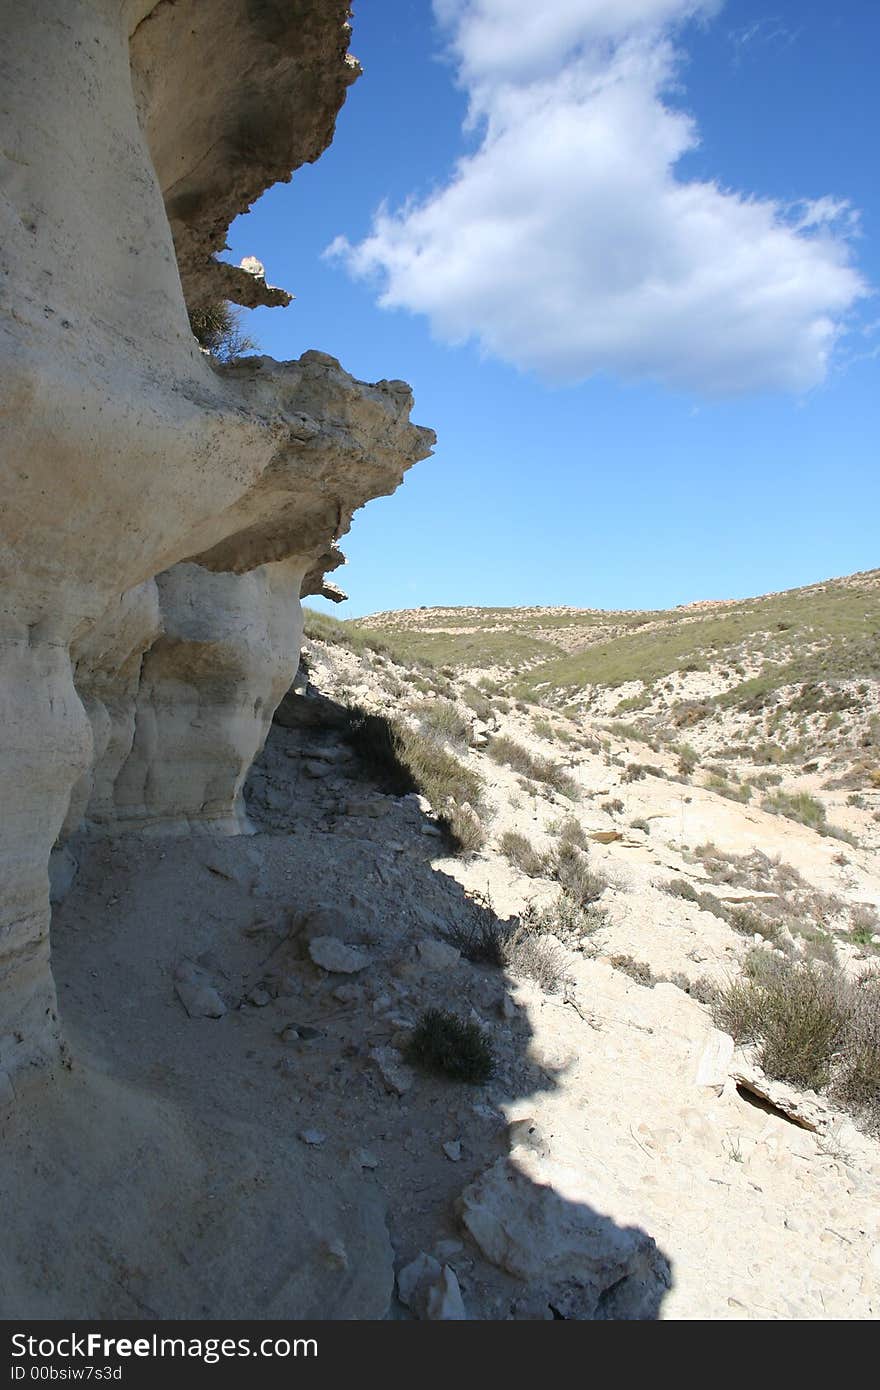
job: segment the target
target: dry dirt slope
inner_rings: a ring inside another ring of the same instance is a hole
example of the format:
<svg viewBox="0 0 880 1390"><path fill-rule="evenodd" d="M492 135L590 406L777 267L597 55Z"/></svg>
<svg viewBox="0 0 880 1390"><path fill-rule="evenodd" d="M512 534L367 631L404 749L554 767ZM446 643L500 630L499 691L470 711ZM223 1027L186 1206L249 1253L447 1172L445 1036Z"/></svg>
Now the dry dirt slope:
<svg viewBox="0 0 880 1390"><path fill-rule="evenodd" d="M27 1155L0 1256L0 1297L8 1315L257 1316L544 1318L874 1318L880 1310L880 1145L876 1138L876 1047L853 1072L854 1017L793 1054L746 1039L718 1001L737 982L768 998L774 979L827 982L831 1001L876 1000L879 881L871 745L851 755L811 748L789 759L788 703L776 734L782 759L734 760L711 772L712 755L683 747L657 697L652 728L610 717L608 689L549 708L503 693L512 681L497 671L483 691L459 673L394 660L360 630L311 618L300 691L286 699L246 791L253 837L172 841L120 836L89 846L78 880L52 922L55 965L81 1102L36 1132L20 1106L3 1144ZM495 1063L489 1079L453 1080L413 1066L409 1049L427 1010L440 1008L480 1030ZM81 1184L64 1164L77 1127L95 1133L95 1173L84 1235ZM687 732L690 740L743 714L702 697L664 692L669 706L713 705ZM130 1132L100 1129L101 1095L119 1090ZM53 1219L36 1227L28 1212L55 1174ZM855 741L871 716L843 714ZM772 1077L809 1070L816 1088ZM824 783L859 775L857 792Z"/></svg>
<svg viewBox="0 0 880 1390"><path fill-rule="evenodd" d="M312 685L344 702L396 720L408 731L434 793L420 836L438 840L433 869L527 926L509 950L506 972L532 1033L528 1054L553 1084L521 1087L557 1161L588 1186L615 1220L650 1232L672 1264L671 1287L659 1302L659 1316L858 1317L876 1313L880 1228L870 1206L877 1196L876 1069L854 1107L852 1094L833 1087L843 1053L830 1049L828 1074L813 1073L822 1097L801 1084L774 1083L759 1066L761 1046L735 1050L719 1022L717 996L733 982L763 980L768 966L846 983L869 978L876 1006L879 885L871 748L856 758L863 774L858 806L845 787L808 793L831 767L849 766L838 745L804 763L785 754L793 739L786 712L777 732L782 753L760 763L750 756L715 773L683 753L680 739L648 734L604 716L595 693L591 713L569 699L565 713L510 698L511 681L496 669L478 690L479 667L434 669L401 662L396 633L383 651L371 632L314 618L306 657ZM383 879L407 873L408 838L401 834L394 800L386 796L377 839ZM345 768L334 762L302 776L331 818L345 805ZM451 991L433 989L420 997L473 1008L495 1038L503 1039L506 1025L471 1000L464 963ZM490 1316L481 1267L468 1243L460 1258L476 1316ZM422 738L466 769L471 781L425 758ZM281 787L270 748L258 790L271 800ZM871 701L846 717L855 743L871 726ZM443 820L459 833L459 853L443 853ZM462 945L454 919L436 928ZM736 706L706 718L742 720Z"/></svg>

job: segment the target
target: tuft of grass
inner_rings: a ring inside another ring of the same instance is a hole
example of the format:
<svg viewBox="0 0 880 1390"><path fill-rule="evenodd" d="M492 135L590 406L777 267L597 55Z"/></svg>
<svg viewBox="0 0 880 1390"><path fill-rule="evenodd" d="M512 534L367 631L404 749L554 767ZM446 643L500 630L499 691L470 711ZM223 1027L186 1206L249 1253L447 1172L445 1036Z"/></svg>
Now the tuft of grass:
<svg viewBox="0 0 880 1390"><path fill-rule="evenodd" d="M677 878L669 881L664 887L665 891L671 895L682 899L686 901L697 902L699 898L698 892L690 882L681 878Z"/></svg>
<svg viewBox="0 0 880 1390"><path fill-rule="evenodd" d="M347 737L368 772L385 791L393 795L404 795L416 791L427 797L455 845L462 850L474 851L484 843L485 835L478 814L483 804L483 784L479 776L448 751L424 734L395 719L351 706Z"/></svg>
<svg viewBox="0 0 880 1390"><path fill-rule="evenodd" d="M304 636L309 639L346 647L359 655L369 652L380 654L388 654L390 650L389 646L379 638L356 627L353 623L337 619L319 611L303 607Z"/></svg>
<svg viewBox="0 0 880 1390"><path fill-rule="evenodd" d="M651 988L658 982L651 969L647 963L638 961L628 954L618 954L610 957L610 963L614 969L626 974L642 987Z"/></svg>
<svg viewBox="0 0 880 1390"><path fill-rule="evenodd" d="M570 841L562 840L546 862L546 874L557 881L565 893L581 906L586 906L597 901L608 886L608 878L591 868L586 854Z"/></svg>
<svg viewBox="0 0 880 1390"><path fill-rule="evenodd" d="M503 968L506 958L506 943L513 929L510 923L499 920L488 897L478 893L466 894L467 910L465 916L452 923L447 934L449 942L459 950L464 958L476 964Z"/></svg>
<svg viewBox="0 0 880 1390"><path fill-rule="evenodd" d="M539 908L530 903L520 916L520 925L527 928L534 934L551 934L575 949L583 951L588 940L598 930L605 925L606 913L594 904L582 904L563 889L554 901Z"/></svg>
<svg viewBox="0 0 880 1390"><path fill-rule="evenodd" d="M709 775L705 783L705 787L728 799L744 803L750 800L752 793L752 787L747 784L741 784L735 783L727 778L714 773Z"/></svg>
<svg viewBox="0 0 880 1390"><path fill-rule="evenodd" d="M499 848L512 865L531 877L542 877L546 868L545 856L535 849L527 837L518 832L509 830L504 832L499 842Z"/></svg>
<svg viewBox="0 0 880 1390"><path fill-rule="evenodd" d="M759 1063L768 1075L795 1085L818 1090L829 1085L832 1061L845 1030L846 1006L841 982L836 973L814 963L793 963L760 951L749 954L750 974L721 991L715 1007L716 1021L737 1040L757 1044Z"/></svg>
<svg viewBox="0 0 880 1390"><path fill-rule="evenodd" d="M459 690L460 697L479 719L486 721L492 716L494 709L492 703L483 692L471 685L463 683Z"/></svg>
<svg viewBox="0 0 880 1390"><path fill-rule="evenodd" d="M444 699L415 703L414 712L420 723L445 740L459 744L467 744L470 726L467 720L452 701Z"/></svg>
<svg viewBox="0 0 880 1390"><path fill-rule="evenodd" d="M710 1007L714 1005L718 992L717 986L704 975L692 981L683 972L675 972L669 977L669 981L698 1002Z"/></svg>
<svg viewBox="0 0 880 1390"><path fill-rule="evenodd" d="M826 833L826 810L823 804L807 792L793 793L778 791L764 800L763 808L773 814L784 816L817 831L821 834Z"/></svg>
<svg viewBox="0 0 880 1390"><path fill-rule="evenodd" d="M447 1010L430 1009L421 1016L411 1036L406 1049L406 1059L413 1065L423 1070L452 1080L474 1084L484 1083L493 1075L494 1061L491 1043L486 1033L474 1023L462 1020Z"/></svg>
<svg viewBox="0 0 880 1390"><path fill-rule="evenodd" d="M530 978L546 992L553 994L564 988L569 979L564 950L548 938L533 923L523 920L514 930L506 943L505 952L505 965L514 974Z"/></svg>
<svg viewBox="0 0 880 1390"><path fill-rule="evenodd" d="M580 794L579 789L571 776L557 764L549 760L533 756L527 749L508 736L502 735L492 739L488 748L489 755L494 761L507 766L522 776L541 782L572 800L577 800Z"/></svg>
<svg viewBox="0 0 880 1390"><path fill-rule="evenodd" d="M207 350L216 361L228 365L243 357L258 351L256 342L245 333L241 325L241 312L237 305L221 300L190 313L190 325L193 333L200 345Z"/></svg>
<svg viewBox="0 0 880 1390"><path fill-rule="evenodd" d="M698 752L690 745L685 743L677 746L676 750L678 754L678 771L679 775L686 778L691 776L699 764L700 759Z"/></svg>

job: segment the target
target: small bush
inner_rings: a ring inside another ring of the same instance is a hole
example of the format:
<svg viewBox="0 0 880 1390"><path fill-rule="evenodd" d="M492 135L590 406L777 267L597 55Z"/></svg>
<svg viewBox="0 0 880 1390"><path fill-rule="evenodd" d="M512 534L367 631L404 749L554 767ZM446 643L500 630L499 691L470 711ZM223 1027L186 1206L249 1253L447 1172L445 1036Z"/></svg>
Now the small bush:
<svg viewBox="0 0 880 1390"><path fill-rule="evenodd" d="M850 910L850 933L853 940L862 945L869 944L872 936L880 932L880 919L875 908L865 904L856 904Z"/></svg>
<svg viewBox="0 0 880 1390"><path fill-rule="evenodd" d="M240 309L225 301L220 301L190 313L190 325L193 333L200 345L208 351L213 358L224 364L229 364L248 354L256 351L258 345L242 330Z"/></svg>
<svg viewBox="0 0 880 1390"><path fill-rule="evenodd" d="M553 902L546 904L539 909L531 903L520 916L520 924L537 934L552 934L573 948L583 951L585 944L591 936L605 924L606 913L594 904L585 905L575 900L569 893L562 891Z"/></svg>
<svg viewBox="0 0 880 1390"><path fill-rule="evenodd" d="M579 798L579 790L572 777L556 764L546 759L534 757L528 750L506 735L492 738L487 751L494 761L506 765L519 774L532 780L541 782L573 800Z"/></svg>
<svg viewBox="0 0 880 1390"><path fill-rule="evenodd" d="M678 772L681 777L689 777L693 774L700 761L698 752L691 745L683 744L678 746L677 750L678 754Z"/></svg>
<svg viewBox="0 0 880 1390"><path fill-rule="evenodd" d="M432 1008L424 1013L415 1027L406 1049L406 1059L413 1065L433 1074L468 1083L482 1083L490 1078L494 1070L493 1052L489 1038L476 1024L459 1019L454 1013Z"/></svg>
<svg viewBox="0 0 880 1390"><path fill-rule="evenodd" d="M669 983L673 984L701 1004L712 1007L715 1003L718 992L717 986L706 977L699 977L695 980L691 980L681 972L674 972L669 978Z"/></svg>
<svg viewBox="0 0 880 1390"><path fill-rule="evenodd" d="M478 718L484 721L488 720L493 713L493 707L491 701L479 690L472 686L465 683L459 688L459 694L464 703L475 713Z"/></svg>
<svg viewBox="0 0 880 1390"><path fill-rule="evenodd" d="M558 828L558 834L561 844L574 846L585 851L589 848L589 841L581 824L574 816L568 816Z"/></svg>
<svg viewBox="0 0 880 1390"><path fill-rule="evenodd" d="M831 1074L831 1063L844 1029L845 1011L838 979L834 973L814 964L793 964L771 956L767 963L760 966L752 959L751 968L760 972L732 984L720 994L715 1009L716 1021L738 1041L750 1041L757 1045L760 1064L770 1076L803 1087L819 1089L827 1085Z"/></svg>
<svg viewBox="0 0 880 1390"><path fill-rule="evenodd" d="M648 775L661 777L665 775L662 768L655 765L633 762L629 762L626 767L621 779L623 783L630 783L644 778Z"/></svg>
<svg viewBox="0 0 880 1390"><path fill-rule="evenodd" d="M633 829L642 831L646 833L650 833L650 825L648 821L641 817L637 817L630 822L630 828Z"/></svg>
<svg viewBox="0 0 880 1390"><path fill-rule="evenodd" d="M585 854L569 841L562 841L547 861L546 872L548 876L554 878L572 899L583 906L596 902L608 886L608 880L601 874L592 869Z"/></svg>
<svg viewBox="0 0 880 1390"><path fill-rule="evenodd" d="M458 949L464 958L476 964L503 968L505 964L507 943L513 929L511 923L499 921L488 900L477 893L467 897L469 909L465 917L453 923L447 933L448 942Z"/></svg>
<svg viewBox="0 0 880 1390"><path fill-rule="evenodd" d="M711 774L707 779L704 785L706 789L711 790L725 798L741 802L747 802L752 797L752 787L747 783L741 785L733 782L727 778L716 774Z"/></svg>
<svg viewBox="0 0 880 1390"><path fill-rule="evenodd" d="M784 816L821 833L826 833L826 810L823 804L808 793L787 793L779 791L764 800L763 808L773 814Z"/></svg>
<svg viewBox="0 0 880 1390"><path fill-rule="evenodd" d="M500 837L499 846L501 851L512 865L531 877L540 877L544 873L546 865L545 856L536 850L527 837L517 832L508 830Z"/></svg>
<svg viewBox="0 0 880 1390"><path fill-rule="evenodd" d="M452 701L440 699L417 704L414 711L420 723L442 738L455 743L466 744L471 726Z"/></svg>
<svg viewBox="0 0 880 1390"><path fill-rule="evenodd" d="M440 818L457 850L464 854L474 854L484 847L486 840L486 834L482 821L470 807L466 806L453 806Z"/></svg>
<svg viewBox="0 0 880 1390"><path fill-rule="evenodd" d="M782 923L770 918L763 913L745 905L732 905L727 911L727 922L733 930L744 937L751 937L758 933L765 939L775 944L782 940Z"/></svg>
<svg viewBox="0 0 880 1390"><path fill-rule="evenodd" d="M348 739L368 772L387 793L400 796L416 791L422 793L438 812L441 822L455 844L461 849L472 851L483 845L485 835L477 814L482 805L483 785L478 775L430 738L397 720L352 706L349 713Z"/></svg>
<svg viewBox="0 0 880 1390"><path fill-rule="evenodd" d="M511 972L531 979L548 993L557 993L569 980L564 951L526 922L521 922L506 942L505 964Z"/></svg>
<svg viewBox="0 0 880 1390"><path fill-rule="evenodd" d="M610 957L610 963L614 969L626 974L642 987L651 988L658 982L648 964L636 960L628 954L619 954Z"/></svg>
<svg viewBox="0 0 880 1390"><path fill-rule="evenodd" d="M699 895L694 887L689 881L680 878L669 881L665 886L665 891L671 895L682 899L686 901L697 902Z"/></svg>

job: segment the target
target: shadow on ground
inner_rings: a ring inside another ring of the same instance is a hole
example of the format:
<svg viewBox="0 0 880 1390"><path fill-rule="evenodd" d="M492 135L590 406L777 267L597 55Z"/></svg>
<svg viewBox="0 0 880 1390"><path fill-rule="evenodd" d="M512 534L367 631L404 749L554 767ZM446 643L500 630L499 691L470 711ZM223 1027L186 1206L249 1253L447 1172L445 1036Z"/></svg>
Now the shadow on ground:
<svg viewBox="0 0 880 1390"><path fill-rule="evenodd" d="M20 1099L3 1134L2 1200L12 1215L0 1260L0 1315L131 1317L407 1317L424 1313L434 1265L454 1270L468 1316L476 1318L656 1318L670 1282L669 1264L646 1231L620 1225L590 1205L590 1175L561 1169L530 1114L529 1098L564 1083L564 1072L535 1050L527 1012L516 1005L503 970L455 957L447 942L489 911L432 863L444 849L443 831L412 797L382 795L348 740L345 710L322 697L289 696L249 782L246 801L256 834L235 839L119 837L91 842L78 881L53 921L54 964L73 1068ZM411 1070L402 1056L409 1033L427 1008L447 1009L479 1024L491 1041L496 1067L489 1083L468 1086ZM318 968L309 955L315 937L342 940L358 967L348 973ZM181 978L194 979L219 998L218 1017L190 1017L179 998ZM424 1252L425 1277L405 1308L395 1296L394 1274Z"/></svg>

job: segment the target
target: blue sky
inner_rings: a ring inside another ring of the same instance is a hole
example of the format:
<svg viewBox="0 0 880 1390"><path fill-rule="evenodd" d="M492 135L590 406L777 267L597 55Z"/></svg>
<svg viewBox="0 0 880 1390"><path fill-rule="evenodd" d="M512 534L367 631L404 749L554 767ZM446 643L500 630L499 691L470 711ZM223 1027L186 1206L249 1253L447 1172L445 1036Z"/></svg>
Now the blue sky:
<svg viewBox="0 0 880 1390"><path fill-rule="evenodd" d="M293 306L247 314L247 330L277 359L319 347L363 380L403 377L415 388L415 420L438 430L436 455L414 467L395 496L367 504L343 542L350 564L336 576L352 597L339 616L424 604L557 604L639 609L771 591L880 564L877 547L880 332L880 197L875 176L878 130L875 61L880 45L880 6L866 0L552 0L355 0L351 49L365 67L339 117L334 143L322 158L267 194L231 228L229 260L256 255L270 280L295 292Z"/></svg>

